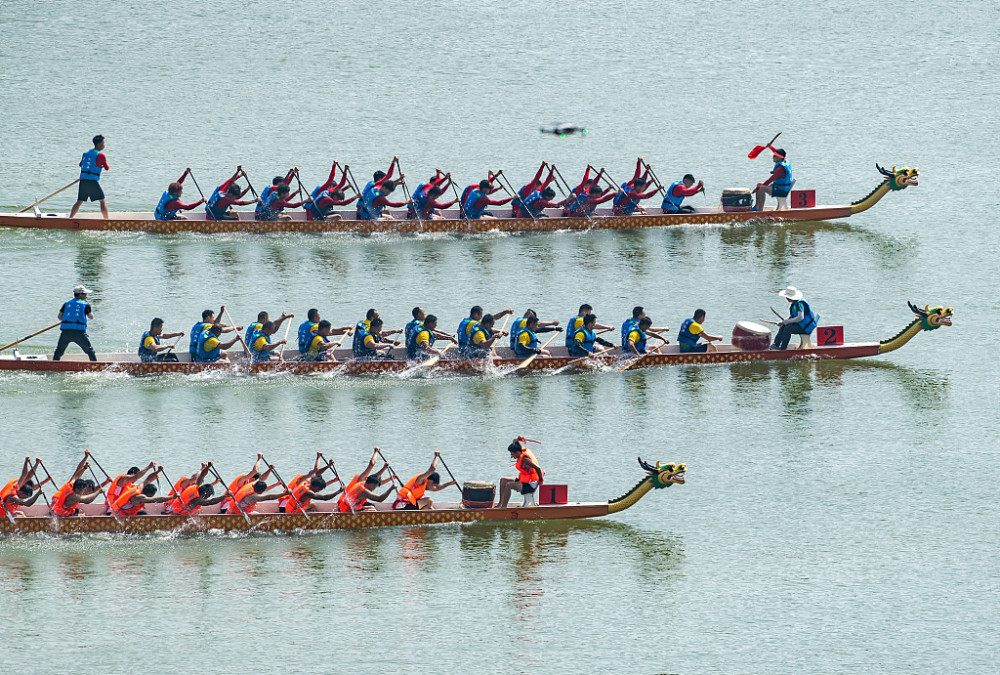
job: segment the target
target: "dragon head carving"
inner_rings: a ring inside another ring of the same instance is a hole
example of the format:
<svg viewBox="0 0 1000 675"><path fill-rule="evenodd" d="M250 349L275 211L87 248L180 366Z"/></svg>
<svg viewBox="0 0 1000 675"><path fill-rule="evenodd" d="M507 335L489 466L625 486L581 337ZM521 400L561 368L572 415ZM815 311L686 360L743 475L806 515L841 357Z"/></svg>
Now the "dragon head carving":
<svg viewBox="0 0 1000 675"><path fill-rule="evenodd" d="M918 186L918 182L919 168L912 169L905 167L898 169L894 165L891 171L885 168L880 166L876 163L877 170L884 176L889 188L894 191L902 190L909 186Z"/></svg>
<svg viewBox="0 0 1000 675"><path fill-rule="evenodd" d="M668 487L673 484L685 484L685 478L686 464L661 464L658 460L655 466L638 458L639 464L647 473L652 479L653 486L658 489Z"/></svg>
<svg viewBox="0 0 1000 675"><path fill-rule="evenodd" d="M924 330L933 330L938 328L943 325L952 326L952 320L953 308L939 306L931 307L928 305L922 310L911 302L908 302L908 306L920 321L921 328Z"/></svg>

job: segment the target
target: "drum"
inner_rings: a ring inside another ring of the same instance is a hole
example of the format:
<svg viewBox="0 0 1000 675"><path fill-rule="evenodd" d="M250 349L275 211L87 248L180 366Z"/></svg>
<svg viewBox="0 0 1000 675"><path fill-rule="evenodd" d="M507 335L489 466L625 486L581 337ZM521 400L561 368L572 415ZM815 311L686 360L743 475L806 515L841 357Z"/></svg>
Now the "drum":
<svg viewBox="0 0 1000 675"><path fill-rule="evenodd" d="M743 212L751 210L753 202L752 194L751 190L743 188L728 188L723 190L722 194L721 203L723 211L728 212Z"/></svg>
<svg viewBox="0 0 1000 675"><path fill-rule="evenodd" d="M770 347L771 341L771 332L769 328L763 325L757 323L746 321L739 321L733 329L732 338L732 344L740 349L748 351L757 351L766 350Z"/></svg>
<svg viewBox="0 0 1000 675"><path fill-rule="evenodd" d="M462 495L463 493L462 506L465 508L492 508L496 497L496 486L493 482L473 481L463 482Z"/></svg>

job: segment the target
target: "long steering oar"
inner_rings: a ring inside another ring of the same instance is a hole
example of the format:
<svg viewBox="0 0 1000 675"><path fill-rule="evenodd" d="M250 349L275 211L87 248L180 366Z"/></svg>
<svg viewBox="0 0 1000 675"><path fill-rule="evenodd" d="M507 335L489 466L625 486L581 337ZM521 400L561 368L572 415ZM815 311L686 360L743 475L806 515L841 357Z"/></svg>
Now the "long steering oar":
<svg viewBox="0 0 1000 675"><path fill-rule="evenodd" d="M252 354L241 333L237 328L237 324L234 323L229 312L227 307L225 310L226 317L230 324L237 333L237 337L239 341L243 347L246 355L248 359L252 359Z"/></svg>
<svg viewBox="0 0 1000 675"><path fill-rule="evenodd" d="M534 353L521 361L514 370L520 370L525 368L533 362L539 355L538 353ZM541 349L545 349L557 336L561 334L561 331L555 331L551 337L544 343Z"/></svg>
<svg viewBox="0 0 1000 675"><path fill-rule="evenodd" d="M781 134L780 132L765 145L758 145L753 148L748 154L748 158L755 159L765 148L771 147L774 142Z"/></svg>
<svg viewBox="0 0 1000 675"><path fill-rule="evenodd" d="M209 463L208 469L225 488L225 496L231 497L233 502L237 509L243 516L247 524L251 529L254 527L248 515L241 506L233 493L229 490L228 486L218 473L213 464Z"/></svg>
<svg viewBox="0 0 1000 675"><path fill-rule="evenodd" d="M0 352L21 343L29 339L54 328L61 325L61 322L57 322L47 327L33 333L13 342L6 345L0 347Z"/></svg>
<svg viewBox="0 0 1000 675"><path fill-rule="evenodd" d="M278 473L274 465L269 463L262 455L261 458L282 485L286 492L291 496L291 490ZM307 521L311 523L312 519L304 509L301 512L305 517Z"/></svg>
<svg viewBox="0 0 1000 675"><path fill-rule="evenodd" d="M20 210L19 213L23 213L28 211L47 200L78 183L80 179L78 178L65 186L48 195L28 206Z"/></svg>

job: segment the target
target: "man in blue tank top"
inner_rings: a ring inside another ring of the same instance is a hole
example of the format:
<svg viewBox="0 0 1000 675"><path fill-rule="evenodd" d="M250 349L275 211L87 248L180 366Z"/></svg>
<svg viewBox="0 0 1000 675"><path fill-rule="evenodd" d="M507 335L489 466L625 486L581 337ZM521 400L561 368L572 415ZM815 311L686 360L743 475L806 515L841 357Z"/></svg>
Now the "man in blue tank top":
<svg viewBox="0 0 1000 675"><path fill-rule="evenodd" d="M87 301L87 296L91 291L81 284L73 289L74 298L64 303L58 313L58 318L61 322L61 332L53 358L54 361L59 361L70 343L75 343L86 353L91 361L96 361L96 355L86 332L88 320L94 320L91 306Z"/></svg>
<svg viewBox="0 0 1000 675"><path fill-rule="evenodd" d="M105 147L104 137L100 134L93 137L94 147L83 154L80 164L81 170L79 181L78 198L71 210L69 218L75 217L80 208L85 201L98 201L102 215L106 220L109 216L104 193L99 183L102 170L109 170L107 160L102 151Z"/></svg>
<svg viewBox="0 0 1000 675"><path fill-rule="evenodd" d="M788 286L787 288L779 292L778 295L785 298L789 304L789 318L782 320L779 324L779 330L770 349L782 350L787 348L791 335L796 334L810 335L818 324L818 317L803 298L803 293L794 286Z"/></svg>
<svg viewBox="0 0 1000 675"><path fill-rule="evenodd" d="M794 182L792 170L786 158L786 153L784 149L773 149L773 158L774 164L771 175L765 182L758 184L755 190L755 202L754 211L761 211L767 194L776 198L788 196Z"/></svg>

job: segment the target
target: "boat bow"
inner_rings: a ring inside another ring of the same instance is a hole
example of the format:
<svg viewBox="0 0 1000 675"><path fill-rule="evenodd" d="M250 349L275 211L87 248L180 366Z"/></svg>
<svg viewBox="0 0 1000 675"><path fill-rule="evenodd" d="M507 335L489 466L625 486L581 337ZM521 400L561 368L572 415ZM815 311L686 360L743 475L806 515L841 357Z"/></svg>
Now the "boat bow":
<svg viewBox="0 0 1000 675"><path fill-rule="evenodd" d="M668 487L674 484L685 484L686 464L668 464L662 465L658 462L653 466L639 458L639 464L648 474L630 490L621 497L608 501L608 513L618 513L631 507L649 492L654 489L660 489Z"/></svg>
<svg viewBox="0 0 1000 675"><path fill-rule="evenodd" d="M952 320L953 308L938 306L933 307L927 306L921 309L909 301L908 306L915 315L915 319L896 335L879 343L879 354L883 354L900 348L922 331L934 330L942 326L952 326Z"/></svg>

